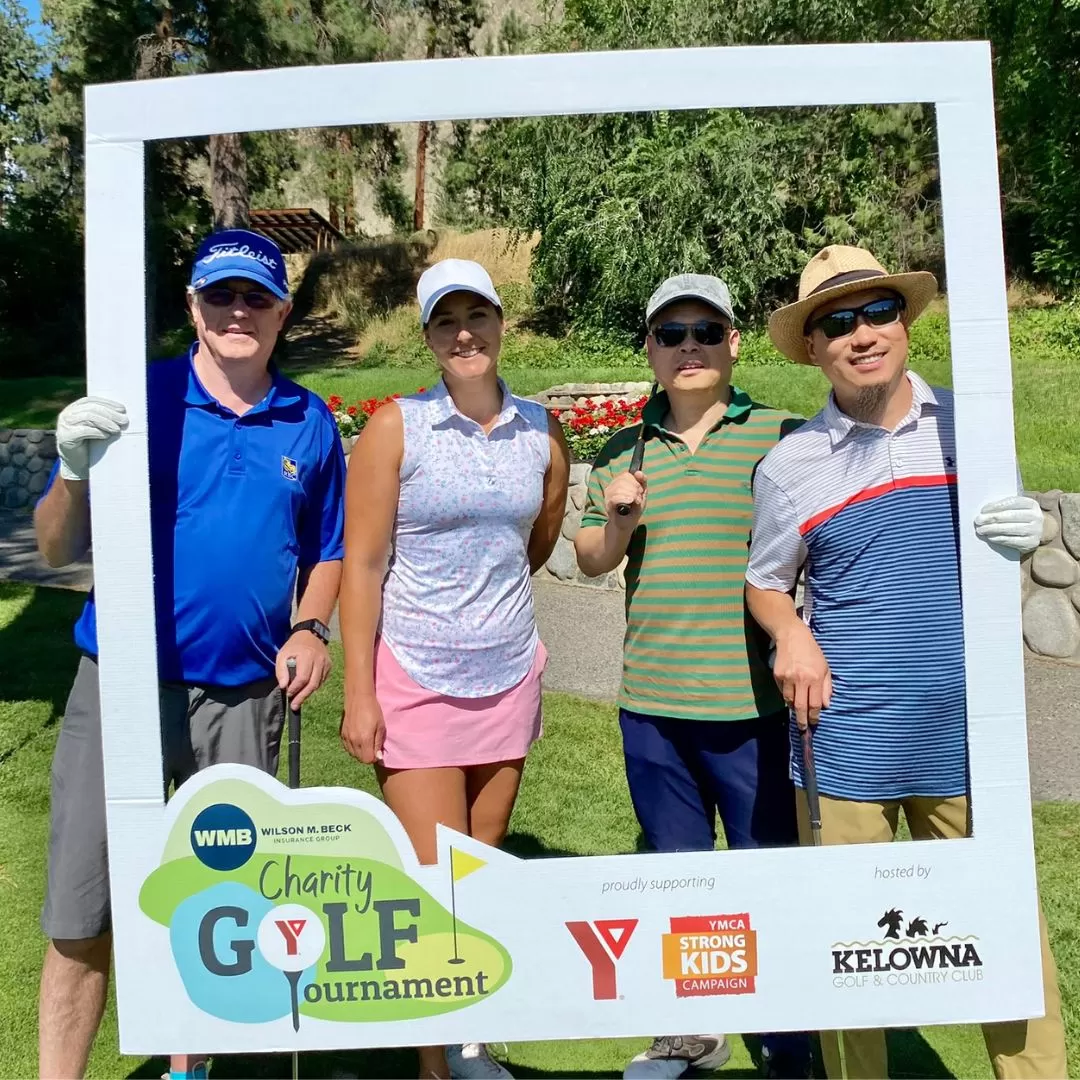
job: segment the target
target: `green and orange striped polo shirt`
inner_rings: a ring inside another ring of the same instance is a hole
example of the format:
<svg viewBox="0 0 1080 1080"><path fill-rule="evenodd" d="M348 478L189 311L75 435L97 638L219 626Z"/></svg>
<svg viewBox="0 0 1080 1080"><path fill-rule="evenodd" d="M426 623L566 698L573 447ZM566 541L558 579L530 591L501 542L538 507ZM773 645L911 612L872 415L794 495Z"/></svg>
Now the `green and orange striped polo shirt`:
<svg viewBox="0 0 1080 1080"><path fill-rule="evenodd" d="M666 393L659 393L642 412L646 438L643 469L648 481L646 508L629 544L625 574L627 626L619 704L626 709L659 716L706 720L738 720L783 711L784 704L767 665L768 638L746 613L744 583L753 511L751 481L754 467L786 432L802 422L796 416L755 403L746 393L733 387L729 407L695 452L662 425L669 408ZM615 476L628 469L640 425L618 431L598 455L591 474L582 527L606 525L603 491Z"/></svg>

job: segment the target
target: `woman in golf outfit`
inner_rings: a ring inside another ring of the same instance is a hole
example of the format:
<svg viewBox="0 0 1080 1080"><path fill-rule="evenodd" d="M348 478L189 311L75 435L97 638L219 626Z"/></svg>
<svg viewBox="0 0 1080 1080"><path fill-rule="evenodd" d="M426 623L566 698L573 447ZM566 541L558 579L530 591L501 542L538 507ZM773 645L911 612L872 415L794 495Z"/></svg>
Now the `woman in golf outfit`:
<svg viewBox="0 0 1080 1080"><path fill-rule="evenodd" d="M563 520L570 459L560 426L541 405L513 396L496 373L504 326L502 305L487 272L475 262L450 259L434 264L421 278L417 289L425 340L441 368L442 379L431 389L382 407L368 422L351 455L346 494L346 540L339 616L345 653L345 706L340 736L348 752L364 763L374 763L384 799L404 826L422 863L436 862L436 822L495 846L504 839L528 750L541 733L541 677L547 654L537 635L530 578L552 553ZM421 1077L510 1076L478 1043L462 1046L419 1048Z"/></svg>

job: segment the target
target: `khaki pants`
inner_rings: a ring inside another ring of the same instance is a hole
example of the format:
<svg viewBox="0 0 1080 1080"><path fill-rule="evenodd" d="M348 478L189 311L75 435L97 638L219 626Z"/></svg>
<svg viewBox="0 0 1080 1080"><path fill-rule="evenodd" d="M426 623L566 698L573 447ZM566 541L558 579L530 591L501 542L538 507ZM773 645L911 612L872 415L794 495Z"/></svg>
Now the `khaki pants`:
<svg viewBox="0 0 1080 1080"><path fill-rule="evenodd" d="M963 796L948 798L917 797L880 803L845 800L822 795L821 800L821 839L823 844L887 842L894 839L902 806L913 839L960 839L970 834L968 799ZM982 1025L984 1037L995 1076L1002 1080L1059 1080L1068 1076L1060 997L1055 963L1049 947L1045 918L1040 909L1040 934L1046 1016L1042 1018ZM885 1031L871 1029L821 1033L822 1052L829 1080L879 1080L888 1076ZM805 791L799 789L797 795L800 841L806 846L812 842ZM843 1040L843 1071L839 1043Z"/></svg>

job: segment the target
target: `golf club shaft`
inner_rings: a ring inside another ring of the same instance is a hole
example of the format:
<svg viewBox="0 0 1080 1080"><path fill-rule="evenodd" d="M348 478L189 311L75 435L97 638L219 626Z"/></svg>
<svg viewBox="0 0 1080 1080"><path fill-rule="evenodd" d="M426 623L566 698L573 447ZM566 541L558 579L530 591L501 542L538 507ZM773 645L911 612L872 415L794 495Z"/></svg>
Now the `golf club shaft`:
<svg viewBox="0 0 1080 1080"><path fill-rule="evenodd" d="M284 703L288 716L288 782L290 790L300 787L300 710L293 708L287 690L283 694ZM299 1030L298 987L300 972L290 979L294 1030ZM290 686L295 677L296 671L296 659L289 656L286 663ZM295 1050L292 1054L292 1080L299 1080L299 1054Z"/></svg>
<svg viewBox="0 0 1080 1080"><path fill-rule="evenodd" d="M812 742L812 728L809 724L801 732L803 763L803 776L807 800L813 846L821 846L821 819L820 800L816 774Z"/></svg>
<svg viewBox="0 0 1080 1080"><path fill-rule="evenodd" d="M300 710L293 708L286 690L283 695L285 705L288 715L288 781L289 787L294 789L300 787ZM291 657L286 661L290 684L296 675L296 660Z"/></svg>
<svg viewBox="0 0 1080 1080"><path fill-rule="evenodd" d="M634 475L642 469L645 445L645 428L644 419L642 419L640 430L635 443L628 472ZM632 504L618 504L616 509L620 516L628 516L632 509ZM649 401L654 398L658 390L658 384L654 382L650 394Z"/></svg>

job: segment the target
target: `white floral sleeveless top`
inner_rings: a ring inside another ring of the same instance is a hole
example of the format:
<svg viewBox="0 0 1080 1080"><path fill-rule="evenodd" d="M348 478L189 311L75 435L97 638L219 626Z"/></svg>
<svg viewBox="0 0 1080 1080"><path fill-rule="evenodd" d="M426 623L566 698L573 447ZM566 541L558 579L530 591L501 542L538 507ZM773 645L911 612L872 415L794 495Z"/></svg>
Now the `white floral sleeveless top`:
<svg viewBox="0 0 1080 1080"><path fill-rule="evenodd" d="M527 549L532 526L541 509L544 479L550 459L547 413L542 405L513 396L500 379L504 406L489 433L459 412L441 379L432 389L398 400L404 426L404 451L400 474L400 492L391 559L383 587L381 635L402 668L421 686L453 697L478 698L505 691L520 682L531 668L538 642Z"/></svg>

